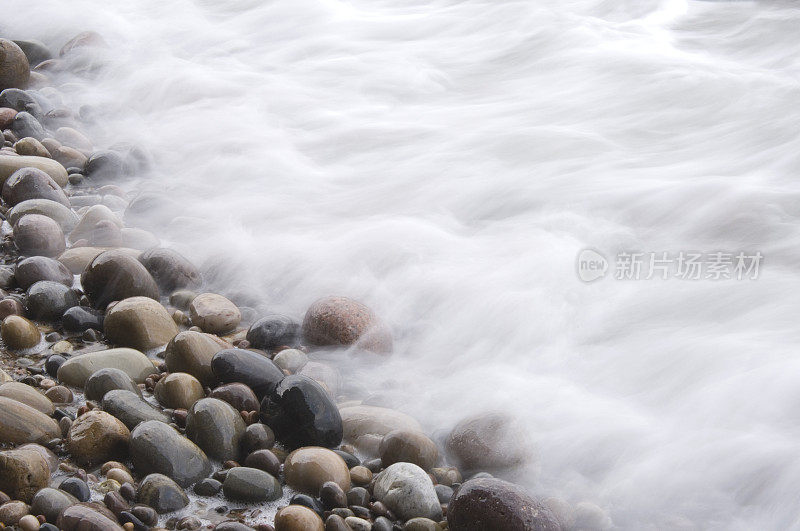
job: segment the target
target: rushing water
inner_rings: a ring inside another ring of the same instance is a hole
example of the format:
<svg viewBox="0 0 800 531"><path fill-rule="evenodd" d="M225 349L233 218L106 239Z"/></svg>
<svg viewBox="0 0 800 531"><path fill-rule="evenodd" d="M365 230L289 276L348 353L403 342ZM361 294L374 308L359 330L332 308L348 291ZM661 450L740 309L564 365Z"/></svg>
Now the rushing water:
<svg viewBox="0 0 800 531"><path fill-rule="evenodd" d="M689 0L507 0L462 1L364 0L141 0L137 2L3 0L1 27L12 38L37 38L57 49L78 30L97 30L109 42L109 66L92 76L58 80L69 105L93 104L98 121L85 127L101 147L128 138L149 149L157 162L154 174L129 184L132 190L159 190L180 204L156 230L167 243L203 265L215 289L238 295L241 304L301 316L312 300L327 294L347 294L372 306L395 329L396 351L388 360L340 355L347 392L394 406L419 418L433 434L443 433L467 412L503 408L522 418L532 434L538 461L516 478L539 494L598 504L621 529L800 529L797 488L800 483L800 307L800 219L800 9L794 1L708 2ZM611 260L619 251L759 251L765 258L757 280L578 280L575 259L581 249L595 248Z"/></svg>

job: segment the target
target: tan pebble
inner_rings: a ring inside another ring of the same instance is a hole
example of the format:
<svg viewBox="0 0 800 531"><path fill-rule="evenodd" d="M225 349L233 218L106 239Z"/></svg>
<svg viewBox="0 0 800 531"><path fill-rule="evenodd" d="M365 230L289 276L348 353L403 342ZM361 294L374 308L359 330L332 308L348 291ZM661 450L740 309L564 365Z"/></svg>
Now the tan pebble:
<svg viewBox="0 0 800 531"><path fill-rule="evenodd" d="M52 388L56 386L57 385L55 381L51 379L47 378L43 378L39 384L40 388L47 390Z"/></svg>
<svg viewBox="0 0 800 531"><path fill-rule="evenodd" d="M19 520L18 525L22 531L34 531L38 530L40 526L40 522L35 516L31 515L26 515Z"/></svg>
<svg viewBox="0 0 800 531"><path fill-rule="evenodd" d="M358 486L363 486L367 485L371 482L373 475L371 471L367 468L363 466L356 466L349 470L352 483Z"/></svg>
<svg viewBox="0 0 800 531"><path fill-rule="evenodd" d="M69 341L61 340L54 344L52 347L53 352L58 353L65 353L72 352L74 349L73 345Z"/></svg>
<svg viewBox="0 0 800 531"><path fill-rule="evenodd" d="M124 524L123 527L127 531L132 531L134 530L134 526L133 523L129 522L128 522Z"/></svg>
<svg viewBox="0 0 800 531"><path fill-rule="evenodd" d="M112 479L108 479L98 484L98 490L103 493L106 493L119 490L121 486L119 482Z"/></svg>
<svg viewBox="0 0 800 531"><path fill-rule="evenodd" d="M134 484L134 480L130 474L124 470L117 468L111 468L106 474L107 479L117 481L119 484L128 483Z"/></svg>
<svg viewBox="0 0 800 531"><path fill-rule="evenodd" d="M114 461L108 461L102 465L101 469L101 473L105 475L112 469L120 469L126 472L130 473L129 468L120 462Z"/></svg>

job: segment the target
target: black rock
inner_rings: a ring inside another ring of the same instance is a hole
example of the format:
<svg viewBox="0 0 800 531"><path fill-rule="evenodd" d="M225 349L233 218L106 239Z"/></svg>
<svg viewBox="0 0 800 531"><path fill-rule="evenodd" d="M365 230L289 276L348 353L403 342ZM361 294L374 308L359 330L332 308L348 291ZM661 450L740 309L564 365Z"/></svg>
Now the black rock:
<svg viewBox="0 0 800 531"><path fill-rule="evenodd" d="M341 443L343 434L342 421L338 409L324 389L315 380L303 375L291 375L284 378L271 394L262 401L261 420L272 428L278 441L282 442L287 448L292 449L307 446L335 447Z"/></svg>
<svg viewBox="0 0 800 531"><path fill-rule="evenodd" d="M28 315L34 320L51 322L59 320L66 311L70 308L78 305L78 296L72 289L60 283L52 281L39 281L30 286L27 292L27 307Z"/></svg>
<svg viewBox="0 0 800 531"><path fill-rule="evenodd" d="M347 493L347 500L348 506L365 506L369 504L370 498L370 494L365 488L361 487L355 487L350 489Z"/></svg>
<svg viewBox="0 0 800 531"><path fill-rule="evenodd" d="M308 495L304 494L295 494L290 500L290 505L301 505L313 510L315 512L322 518L325 510L321 502L314 498Z"/></svg>
<svg viewBox="0 0 800 531"><path fill-rule="evenodd" d="M20 288L27 290L30 286L39 281L47 280L59 283L69 287L73 285L74 278L72 273L62 263L55 259L42 256L33 256L22 260L16 264L15 271L15 278Z"/></svg>
<svg viewBox="0 0 800 531"><path fill-rule="evenodd" d="M99 331L103 330L103 326L104 314L82 306L73 306L66 311L62 317L62 325L65 331L72 333L81 333L89 329L93 329Z"/></svg>
<svg viewBox="0 0 800 531"><path fill-rule="evenodd" d="M347 507L347 495L337 483L332 481L327 481L321 486L319 494L320 499L323 505L326 510L331 510L335 508L343 508Z"/></svg>
<svg viewBox="0 0 800 531"><path fill-rule="evenodd" d="M178 510L188 505L189 500L186 494L175 481L165 475L158 473L153 473L144 478L137 492L137 501L153 508L159 513L164 513Z"/></svg>
<svg viewBox="0 0 800 531"><path fill-rule="evenodd" d="M131 433L130 446L131 457L135 470L140 474L159 473L171 478L180 486L186 487L208 476L211 472L211 464L202 450L170 426L162 422L156 421L141 422Z"/></svg>
<svg viewBox="0 0 800 531"><path fill-rule="evenodd" d="M82 502L85 502L89 500L91 496L90 490L86 482L78 478L73 477L63 480L59 485L59 489L70 494Z"/></svg>
<svg viewBox="0 0 800 531"><path fill-rule="evenodd" d="M55 354L48 357L45 363L45 369L48 375L56 379L58 369L66 360L62 355Z"/></svg>
<svg viewBox="0 0 800 531"><path fill-rule="evenodd" d="M149 531L149 526L145 525L140 519L135 516L130 512L126 511L122 511L118 516L118 518L122 524L128 523L132 524L135 531Z"/></svg>
<svg viewBox="0 0 800 531"><path fill-rule="evenodd" d="M29 62L31 69L43 61L44 61L52 58L52 54L45 44L36 40L14 40L13 42L22 49Z"/></svg>
<svg viewBox="0 0 800 531"><path fill-rule="evenodd" d="M296 346L300 331L300 325L287 316L276 314L272 314L260 319L251 325L247 333L246 338L253 348L262 349L270 349L275 347L284 345L289 346Z"/></svg>
<svg viewBox="0 0 800 531"><path fill-rule="evenodd" d="M111 250L101 253L92 260L81 275L81 285L95 308L104 309L111 301L119 301L126 298L140 296L148 297L158 301L160 297L158 287L150 274L139 261L122 251Z"/></svg>
<svg viewBox="0 0 800 531"><path fill-rule="evenodd" d="M211 369L217 379L224 383L235 382L240 382L250 387L259 399L272 392L285 375L269 358L251 351L242 349L226 349L214 354L211 363Z"/></svg>
<svg viewBox="0 0 800 531"><path fill-rule="evenodd" d="M207 478L200 481L194 485L193 489L195 493L200 496L214 496L218 494L222 488L222 483L214 479L210 478Z"/></svg>
<svg viewBox="0 0 800 531"><path fill-rule="evenodd" d="M333 452L340 456L345 462L348 468L349 469L360 465L361 463L359 459L353 455L347 452L340 450L334 449Z"/></svg>
<svg viewBox="0 0 800 531"><path fill-rule="evenodd" d="M201 276L197 268L187 259L178 253L170 249L156 248L143 252L138 259L152 275L162 292L171 293L176 290L185 288L190 289L199 287L201 283Z"/></svg>

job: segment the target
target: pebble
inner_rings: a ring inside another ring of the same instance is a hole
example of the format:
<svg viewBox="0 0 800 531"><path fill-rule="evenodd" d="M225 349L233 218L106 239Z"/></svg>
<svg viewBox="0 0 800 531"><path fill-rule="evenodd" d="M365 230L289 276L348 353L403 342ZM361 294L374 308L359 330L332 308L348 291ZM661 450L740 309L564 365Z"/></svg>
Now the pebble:
<svg viewBox="0 0 800 531"><path fill-rule="evenodd" d="M19 46L12 41L5 39L0 39L0 91L10 88L24 88L27 86L30 73L30 66L28 60L23 51Z"/></svg>
<svg viewBox="0 0 800 531"><path fill-rule="evenodd" d="M260 404L254 392L248 387L241 383L228 383L220 386L212 390L210 396L224 401L229 404L237 411L260 411Z"/></svg>
<svg viewBox="0 0 800 531"><path fill-rule="evenodd" d="M195 288L199 287L201 283L201 275L197 268L188 260L174 250L162 248L155 248L143 252L139 259L153 277L163 293L168 294L178 289Z"/></svg>
<svg viewBox="0 0 800 531"><path fill-rule="evenodd" d="M80 503L69 507L63 510L59 516L57 522L57 527L63 531L122 531L123 527L119 525L111 512L105 509L84 503Z"/></svg>
<svg viewBox="0 0 800 531"><path fill-rule="evenodd" d="M19 382L7 382L0 385L0 396L8 398L27 405L35 409L48 416L52 415L54 411L53 403L45 396L33 387Z"/></svg>
<svg viewBox="0 0 800 531"><path fill-rule="evenodd" d="M40 142L34 138L27 137L21 139L13 145L14 149L19 155L25 155L43 157L50 157L50 153L41 142Z"/></svg>
<svg viewBox="0 0 800 531"><path fill-rule="evenodd" d="M117 368L128 374L135 383L143 383L148 376L158 372L151 361L143 354L136 350L128 348L117 348L93 352L74 356L62 363L57 372L57 379L64 384L84 389L87 379L98 370L105 368Z"/></svg>
<svg viewBox="0 0 800 531"><path fill-rule="evenodd" d="M299 505L290 505L278 511L275 516L275 531L324 531L325 527L321 518L312 510L306 507Z"/></svg>
<svg viewBox="0 0 800 531"><path fill-rule="evenodd" d="M226 402L215 398L204 398L197 401L190 407L186 423L186 435L207 453L209 457L223 461L240 459L240 442L246 428L245 424L237 410Z"/></svg>
<svg viewBox="0 0 800 531"><path fill-rule="evenodd" d="M185 372L194 376L205 386L212 386L216 384L217 380L211 368L211 362L215 354L224 349L233 348L230 344L213 335L192 331L183 331L174 336L168 344L165 351L165 361L169 372Z"/></svg>
<svg viewBox="0 0 800 531"><path fill-rule="evenodd" d="M247 333L246 338L253 348L268 350L283 345L296 345L299 339L300 332L300 328L299 324L289 317L278 314L270 314L260 319L251 325Z"/></svg>
<svg viewBox="0 0 800 531"><path fill-rule="evenodd" d="M346 524L345 519L340 516L335 514L331 514L325 521L325 531L352 531L352 529Z"/></svg>
<svg viewBox="0 0 800 531"><path fill-rule="evenodd" d="M417 465L426 471L432 469L438 458L438 450L435 443L421 432L408 430L393 430L384 436L379 447L379 452L384 468L398 462L409 462Z"/></svg>
<svg viewBox="0 0 800 531"><path fill-rule="evenodd" d="M127 390L111 390L106 393L102 401L102 405L103 409L117 418L121 421L131 430L135 428L139 423L150 420L154 420L166 423L170 423L170 417L143 399L140 394Z"/></svg>
<svg viewBox="0 0 800 531"><path fill-rule="evenodd" d="M390 510L403 520L419 517L424 517L437 521L442 518L442 511L431 479L423 469L413 463L395 463L383 470L375 479L373 493L376 499L384 504Z"/></svg>
<svg viewBox="0 0 800 531"><path fill-rule="evenodd" d="M348 527L354 531L370 531L372 527L370 522L362 518L353 516L345 518L345 523Z"/></svg>
<svg viewBox="0 0 800 531"><path fill-rule="evenodd" d="M74 306L66 310L62 317L62 326L66 332L73 333L81 333L89 329L99 330L103 330L104 314L83 306Z"/></svg>
<svg viewBox="0 0 800 531"><path fill-rule="evenodd" d="M74 497L79 501L84 502L89 500L91 496L90 489L86 482L79 478L73 477L71 478L66 478L60 483L58 488Z"/></svg>
<svg viewBox="0 0 800 531"><path fill-rule="evenodd" d="M263 355L245 349L226 349L220 351L213 356L211 363L212 370L216 378L222 383L239 382L249 386L259 399L272 392L285 375L270 359Z"/></svg>
<svg viewBox="0 0 800 531"><path fill-rule="evenodd" d="M349 490L350 486L349 470L343 460L329 449L318 447L304 447L296 450L289 454L284 463L284 475L287 485L299 491L316 495L324 483L328 481L333 481L344 491Z"/></svg>
<svg viewBox="0 0 800 531"><path fill-rule="evenodd" d="M211 466L204 452L192 442L178 433L175 429L164 423L157 421L147 421L139 424L131 433L130 453L136 471L141 474L160 473L172 478L179 486L186 487L208 476L211 472Z"/></svg>
<svg viewBox="0 0 800 531"><path fill-rule="evenodd" d="M141 397L141 392L136 383L132 380L128 374L121 370L116 368L105 368L97 371L89 377L84 388L84 392L86 400L102 401L107 392L120 389L130 391Z"/></svg>
<svg viewBox="0 0 800 531"><path fill-rule="evenodd" d="M425 518L413 518L406 522L403 528L404 531L442 531L442 527L436 522L432 520Z"/></svg>
<svg viewBox="0 0 800 531"><path fill-rule="evenodd" d="M246 453L250 453L262 449L268 449L272 448L275 442L275 436L271 429L263 424L259 423L253 423L247 427L241 441L242 450Z"/></svg>
<svg viewBox="0 0 800 531"><path fill-rule="evenodd" d="M200 327L204 332L216 334L225 334L233 331L239 323L241 319L241 314L238 308L228 299L220 295L212 293L202 293L194 298L189 306L191 320L193 324Z"/></svg>
<svg viewBox="0 0 800 531"><path fill-rule="evenodd" d="M39 281L49 281L71 287L73 283L73 276L63 264L54 259L42 256L37 256L24 259L17 263L15 269L15 278L19 287L26 290Z"/></svg>
<svg viewBox="0 0 800 531"><path fill-rule="evenodd" d="M505 481L493 478L482 478L465 481L456 491L448 506L447 519L450 531L467 531L475 529L476 522L480 522L488 529L495 529L499 531L514 531L520 529L532 529L544 531L561 531L561 527L551 510L541 503L533 499L521 487Z"/></svg>
<svg viewBox="0 0 800 531"><path fill-rule="evenodd" d="M26 515L19 519L18 525L21 531L37 531L40 527L40 522L35 516L31 515Z"/></svg>
<svg viewBox="0 0 800 531"><path fill-rule="evenodd" d="M373 526L372 531L393 531L393 526L392 522L387 518L382 516L375 519Z"/></svg>
<svg viewBox="0 0 800 531"><path fill-rule="evenodd" d="M4 492L13 498L27 503L31 501L37 491L48 486L50 475L50 469L46 458L38 450L28 447L11 450L0 451L0 491Z"/></svg>
<svg viewBox="0 0 800 531"><path fill-rule="evenodd" d="M350 469L351 483L358 486L365 486L369 484L373 478L373 474L370 470L363 466L357 466Z"/></svg>
<svg viewBox="0 0 800 531"><path fill-rule="evenodd" d="M120 468L111 468L106 474L107 479L117 481L121 485L127 483L133 484L135 482L129 472Z"/></svg>
<svg viewBox="0 0 800 531"><path fill-rule="evenodd" d="M358 302L348 298L335 296L319 299L310 306L305 316L302 327L304 338L311 344L323 346L349 346L355 344L361 348L378 353L386 354L392 352L392 337L388 329L369 308Z"/></svg>
<svg viewBox="0 0 800 531"><path fill-rule="evenodd" d="M22 444L31 442L44 443L60 437L60 430L58 424L49 416L30 406L9 398L0 396L0 443ZM5 490L0 486L0 490Z"/></svg>
<svg viewBox="0 0 800 531"><path fill-rule="evenodd" d="M262 404L262 421L271 427L279 441L289 449L293 449L304 446L336 447L342 442L342 423L339 411L326 391L315 381L303 375L291 375L284 378Z"/></svg>
<svg viewBox="0 0 800 531"><path fill-rule="evenodd" d="M91 241L93 234L101 223L109 223L119 229L123 226L122 222L117 215L112 212L109 208L103 205L92 205L84 210L79 222L72 231L69 236L70 241L75 242L82 239ZM82 198L86 198L88 196L73 196L72 201ZM73 202L73 207L77 206Z"/></svg>
<svg viewBox="0 0 800 531"><path fill-rule="evenodd" d="M40 122L31 114L27 112L18 112L15 116L9 129L18 138L32 137L40 141L44 139L46 135L45 131Z"/></svg>
<svg viewBox="0 0 800 531"><path fill-rule="evenodd" d="M55 523L60 512L67 507L79 503L80 500L68 493L60 489L49 488L45 488L38 491L34 496L31 503L31 513L35 515L44 515L46 520L51 523ZM38 529L38 520L36 529Z"/></svg>
<svg viewBox="0 0 800 531"><path fill-rule="evenodd" d="M0 300L0 319L4 319L11 315L15 315L22 316L26 313L24 307L18 299L7 297Z"/></svg>
<svg viewBox="0 0 800 531"><path fill-rule="evenodd" d="M276 455L271 451L267 449L261 449L250 453L245 459L243 464L247 467L263 470L273 476L277 477L280 471L280 461Z"/></svg>
<svg viewBox="0 0 800 531"><path fill-rule="evenodd" d="M347 507L347 496L343 489L336 483L332 481L328 481L323 483L319 491L319 497L323 505L326 510L331 510L335 508L342 508Z"/></svg>
<svg viewBox="0 0 800 531"><path fill-rule="evenodd" d="M160 379L155 387L154 394L159 403L165 407L173 409L190 409L193 404L205 396L204 388L199 381L188 373L172 373Z"/></svg>
<svg viewBox="0 0 800 531"><path fill-rule="evenodd" d="M158 301L160 294L157 286L153 278L141 263L123 250L112 250L102 252L93 258L81 275L81 285L95 308L104 309L111 301L120 301L133 297L146 297ZM177 332L174 324L167 314L170 325L176 330L174 336Z"/></svg>
<svg viewBox="0 0 800 531"><path fill-rule="evenodd" d="M194 485L193 489L195 493L200 496L214 496L220 492L222 488L222 483L214 479L210 478L205 478Z"/></svg>
<svg viewBox="0 0 800 531"><path fill-rule="evenodd" d="M435 485L435 490L438 498L441 504L448 504L453 494L453 490L451 487L439 484Z"/></svg>
<svg viewBox="0 0 800 531"><path fill-rule="evenodd" d="M515 469L523 466L532 459L531 449L532 445L525 426L513 417L503 413L489 413L465 418L454 427L447 438L445 446L448 455L459 469L466 473L477 471L499 471Z"/></svg>
<svg viewBox="0 0 800 531"><path fill-rule="evenodd" d="M52 387L45 392L45 396L54 404L67 404L72 403L74 397L72 392L68 387L57 385Z"/></svg>
<svg viewBox="0 0 800 531"><path fill-rule="evenodd" d="M62 229L65 233L73 228L78 222L78 217L70 208L58 202L47 199L31 199L20 202L9 211L7 215L7 219L11 225L15 224L18 219L27 214L38 214L46 216L54 220ZM70 274L70 281L73 279Z"/></svg>
<svg viewBox="0 0 800 531"><path fill-rule="evenodd" d="M386 434L397 429L419 432L423 431L421 425L413 418L403 413L391 409L373 406L358 405L341 408L340 413L342 419L344 440L352 443L362 452L372 455L378 454L380 442Z"/></svg>
<svg viewBox="0 0 800 531"><path fill-rule="evenodd" d="M0 154L0 182L4 182L16 171L23 168L36 168L41 170L48 174L59 186L66 186L68 175L66 170L61 164L54 160L42 157L22 156L15 155L11 156Z"/></svg>
<svg viewBox="0 0 800 531"><path fill-rule="evenodd" d="M4 503L0 506L0 523L11 526L17 524L21 518L29 513L30 507L25 503L19 500L15 500Z"/></svg>
<svg viewBox="0 0 800 531"><path fill-rule="evenodd" d="M273 358L275 364L282 369L291 373L295 373L304 367L309 361L308 356L303 352L296 349L284 349L276 354Z"/></svg>
<svg viewBox="0 0 800 531"><path fill-rule="evenodd" d="M154 509L160 514L178 510L188 505L189 501L188 497L181 487L168 477L162 474L154 473L145 477L140 486L137 493L137 502L142 503Z"/></svg>
<svg viewBox="0 0 800 531"><path fill-rule="evenodd" d="M129 430L120 420L106 412L96 409L79 416L74 422L69 432L67 446L71 455L81 463L90 464L96 464L111 458L126 456L131 435Z"/></svg>
<svg viewBox="0 0 800 531"><path fill-rule="evenodd" d="M14 206L24 201L34 199L47 199L68 207L70 206L69 200L60 185L46 172L34 167L24 167L14 172L5 182L2 187L2 197L7 205Z"/></svg>
<svg viewBox="0 0 800 531"><path fill-rule="evenodd" d="M70 308L78 305L78 296L71 288L61 283L47 280L43 280L35 283L28 288L27 293L27 305L28 315L35 320L39 321L52 322L60 320L63 314Z"/></svg>
<svg viewBox="0 0 800 531"><path fill-rule="evenodd" d="M277 479L265 471L247 467L236 467L229 469L223 482L223 492L226 498L238 501L257 502L271 501L282 497L282 488Z"/></svg>
<svg viewBox="0 0 800 531"><path fill-rule="evenodd" d="M352 507L355 506L360 506L365 507L369 503L370 499L370 495L368 491L362 487L354 487L347 491L347 498L348 506Z"/></svg>
<svg viewBox="0 0 800 531"><path fill-rule="evenodd" d="M29 256L43 256L52 257L60 255L66 249L63 231L55 221L48 217L37 214L25 214L15 223L13 228L15 245L22 255Z"/></svg>
<svg viewBox="0 0 800 531"><path fill-rule="evenodd" d="M104 321L103 330L108 339L118 345L135 348L139 350L149 350L166 344L178 334L179 330L167 311L158 301L151 298L140 296L135 296L120 301L107 311Z"/></svg>
<svg viewBox="0 0 800 531"><path fill-rule="evenodd" d="M158 515L156 511L152 507L146 506L134 506L130 512L143 523L148 526L155 526L157 523Z"/></svg>
<svg viewBox="0 0 800 531"><path fill-rule="evenodd" d="M188 310L189 306L192 300L197 296L196 292L189 290L178 290L169 295L169 303L173 306L180 309L184 310Z"/></svg>

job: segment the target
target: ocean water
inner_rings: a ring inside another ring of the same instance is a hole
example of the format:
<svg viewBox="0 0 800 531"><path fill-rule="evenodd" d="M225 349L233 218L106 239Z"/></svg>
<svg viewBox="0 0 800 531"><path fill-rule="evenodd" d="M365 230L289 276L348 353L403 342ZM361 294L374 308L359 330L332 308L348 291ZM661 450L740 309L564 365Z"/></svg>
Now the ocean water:
<svg viewBox="0 0 800 531"><path fill-rule="evenodd" d="M212 288L231 295L253 315L275 310L300 318L312 300L328 294L348 295L370 305L395 331L395 353L389 358L335 354L344 395L390 405L418 417L429 432L439 437L466 414L491 409L507 410L526 424L536 460L513 478L538 494L598 505L617 529L800 529L800 355L800 219L800 8L795 1L595 0L402 1L398 0L190 0L128 2L3 0L0 27L8 37L40 39L56 49L80 30L98 30L110 45L92 60L103 67L55 78L65 103L96 118L84 128L100 148L126 139L148 149L155 170L123 184L132 192L158 192L175 202L151 223L164 242L202 265ZM619 253L743 253L763 256L756 279L616 278ZM606 277L585 283L576 272L577 255L592 248L609 261Z"/></svg>

